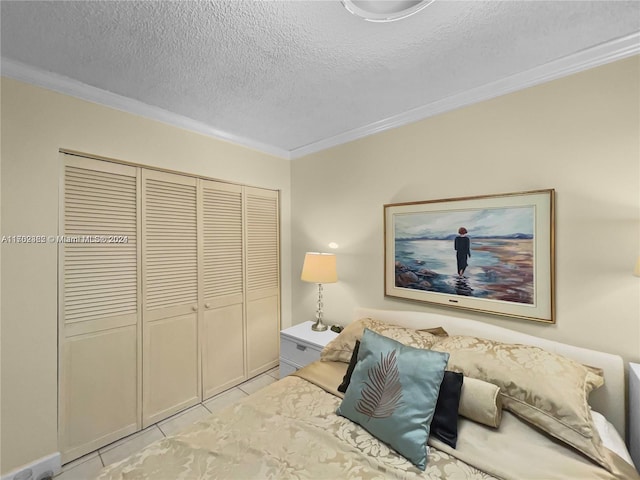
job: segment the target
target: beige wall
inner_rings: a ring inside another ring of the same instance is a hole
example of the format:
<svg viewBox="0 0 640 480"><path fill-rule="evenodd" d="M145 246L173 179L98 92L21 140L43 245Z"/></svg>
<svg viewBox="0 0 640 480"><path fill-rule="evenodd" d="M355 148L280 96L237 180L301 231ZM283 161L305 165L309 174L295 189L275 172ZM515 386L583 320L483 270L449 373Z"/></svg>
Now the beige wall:
<svg viewBox="0 0 640 480"><path fill-rule="evenodd" d="M328 250L327 243L337 241L340 283L325 286L325 313L329 323L347 323L355 306L437 311L473 318L544 337L621 354L628 360L640 361L640 280L629 273L640 251L640 59L635 57L564 79L468 107L290 162L233 145L10 80L2 79L1 234L56 234L58 222L59 147L133 162L281 190L282 214L283 326L310 319L315 311L316 287L298 281L305 250ZM382 205L388 203L529 190L555 187L557 194L557 325L543 325L389 299L383 296L383 270ZM56 246L2 245L1 368L1 473L57 451Z"/></svg>
<svg viewBox="0 0 640 480"><path fill-rule="evenodd" d="M305 250L327 250L328 242L337 242L339 283L324 286L325 319L330 323L346 323L355 306L413 310L429 310L483 321L555 340L619 354L629 361L640 361L640 279L631 274L640 249L640 57L634 57L549 83L473 105L292 161L293 323L309 320L315 310L316 288L298 280ZM523 191L556 188L557 324L551 325L505 318L383 297L383 204Z"/></svg>
<svg viewBox="0 0 640 480"><path fill-rule="evenodd" d="M2 78L2 110L1 231L3 235L23 234L56 235L58 228L58 189L61 164L57 149L62 148L245 184L281 190L282 240L282 326L290 326L290 162L248 149L11 80ZM15 468L57 451L57 251L55 245L12 245L2 244L1 365L1 470L3 474Z"/></svg>

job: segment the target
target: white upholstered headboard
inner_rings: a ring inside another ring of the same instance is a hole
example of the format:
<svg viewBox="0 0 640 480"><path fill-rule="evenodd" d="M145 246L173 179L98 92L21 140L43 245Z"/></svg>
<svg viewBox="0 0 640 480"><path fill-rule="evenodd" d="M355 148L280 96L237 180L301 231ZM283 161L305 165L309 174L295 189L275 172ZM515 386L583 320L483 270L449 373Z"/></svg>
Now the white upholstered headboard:
<svg viewBox="0 0 640 480"><path fill-rule="evenodd" d="M525 334L512 330L472 320L458 318L427 312L388 310L382 310L369 308L356 308L354 312L354 320L361 318L369 317L389 323L415 329L441 326L451 335L469 335L491 339L502 342L533 345L565 356L583 364L600 368L604 371L605 385L591 393L589 402L593 409L603 414L616 428L623 439L625 438L625 405L624 362L620 356L573 346Z"/></svg>

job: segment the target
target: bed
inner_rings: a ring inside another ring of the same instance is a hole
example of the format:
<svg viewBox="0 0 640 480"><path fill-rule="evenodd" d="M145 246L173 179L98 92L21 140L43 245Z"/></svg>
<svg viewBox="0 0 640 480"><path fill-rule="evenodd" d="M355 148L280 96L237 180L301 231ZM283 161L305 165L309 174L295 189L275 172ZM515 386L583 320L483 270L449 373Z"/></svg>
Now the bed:
<svg viewBox="0 0 640 480"><path fill-rule="evenodd" d="M154 443L133 456L105 468L98 480L135 479L173 480L184 479L460 479L550 480L559 479L601 479L640 480L619 433L625 431L624 384L624 363L618 356L554 342L479 322L432 313L357 308L354 313L353 322L323 352L322 359L174 435ZM352 355L354 336L372 349L371 338L391 344L399 339L404 345L397 355L427 354L446 356L447 370L463 371L455 374L463 378L455 448L430 434L425 448L426 464L422 468L372 433L374 421L355 422L345 416L347 399L361 387L349 386L344 394L337 389L346 378L348 369L356 379L365 363L361 353ZM560 356L585 375L590 386L583 394L589 398L587 421L593 429L586 434L568 420L561 408L562 433L549 432L544 422L549 421L544 395L567 397L565 390L552 387L557 377L545 370L548 380L533 397L519 398L512 390L515 379L499 387L486 381L494 363L500 362L514 353L513 349L504 355L502 345L525 346L536 354ZM491 360L477 362L479 346L489 343L501 353ZM434 343L427 348L416 348L407 338ZM589 446L586 453L580 449L586 437ZM597 454L590 452L591 443L598 445ZM598 377L605 377L604 385L598 386ZM493 388L497 394L484 395ZM487 405L483 399L494 398Z"/></svg>

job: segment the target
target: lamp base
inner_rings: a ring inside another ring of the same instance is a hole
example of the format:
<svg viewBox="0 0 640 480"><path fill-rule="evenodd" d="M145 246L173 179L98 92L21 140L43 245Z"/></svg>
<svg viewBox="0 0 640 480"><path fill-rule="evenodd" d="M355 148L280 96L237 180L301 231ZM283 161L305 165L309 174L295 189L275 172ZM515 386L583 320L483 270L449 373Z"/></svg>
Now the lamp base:
<svg viewBox="0 0 640 480"><path fill-rule="evenodd" d="M314 331L325 331L328 329L327 325L324 324L319 320L312 325L311 329Z"/></svg>

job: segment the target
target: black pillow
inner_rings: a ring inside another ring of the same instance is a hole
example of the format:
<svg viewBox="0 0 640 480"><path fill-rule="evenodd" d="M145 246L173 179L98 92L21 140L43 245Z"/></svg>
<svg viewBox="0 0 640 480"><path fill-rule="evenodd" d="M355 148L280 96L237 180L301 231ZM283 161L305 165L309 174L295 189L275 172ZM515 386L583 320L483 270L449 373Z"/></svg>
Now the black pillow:
<svg viewBox="0 0 640 480"><path fill-rule="evenodd" d="M463 382L463 374L449 371L445 371L441 385L435 411L431 424L430 435L445 443L453 448L456 448L458 428L458 412L462 386Z"/></svg>
<svg viewBox="0 0 640 480"><path fill-rule="evenodd" d="M360 340L357 340L350 360L348 368L343 378L342 383L338 386L337 390L342 393L345 393L350 383L351 377L354 369L357 362L357 358L360 344Z"/></svg>

